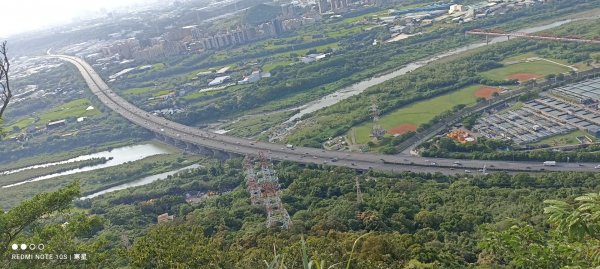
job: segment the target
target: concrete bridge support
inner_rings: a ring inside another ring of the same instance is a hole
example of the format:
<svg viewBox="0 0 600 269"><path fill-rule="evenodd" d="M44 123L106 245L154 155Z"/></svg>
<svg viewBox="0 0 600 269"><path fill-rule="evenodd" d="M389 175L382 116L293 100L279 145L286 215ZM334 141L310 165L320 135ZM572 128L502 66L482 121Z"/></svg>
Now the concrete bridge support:
<svg viewBox="0 0 600 269"><path fill-rule="evenodd" d="M229 158L229 154L223 151L214 149L212 151L213 155L212 156L218 159L223 160L227 159Z"/></svg>

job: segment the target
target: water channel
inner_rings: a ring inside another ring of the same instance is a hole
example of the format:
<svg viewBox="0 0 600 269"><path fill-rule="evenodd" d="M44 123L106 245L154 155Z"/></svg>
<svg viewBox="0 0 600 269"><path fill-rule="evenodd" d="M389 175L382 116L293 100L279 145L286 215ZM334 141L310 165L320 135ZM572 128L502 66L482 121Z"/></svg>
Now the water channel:
<svg viewBox="0 0 600 269"><path fill-rule="evenodd" d="M382 83L393 78L406 74L439 59L454 55L478 48L486 46L486 42L480 42L467 45L417 61L407 64L401 68L389 73L370 78L341 89L322 98L304 105L294 108L300 111L287 120L284 124L293 122L305 115L333 105L352 96L360 94L368 88ZM552 29L577 20L571 19L567 19L539 26L517 30L516 32L531 33ZM508 40L507 36L490 39L489 44L504 42ZM592 19L600 17L598 16L591 18L580 18L583 19Z"/></svg>
<svg viewBox="0 0 600 269"><path fill-rule="evenodd" d="M32 182L44 180L60 176L67 175L104 168L120 165L124 163L140 160L150 156L170 153L169 149L153 144L142 144L140 145L128 146L86 155L78 156L78 157L63 161L31 166L13 170L3 172L0 176L19 172L31 169L43 168L56 165L92 159L95 158L113 158L105 163L86 167L73 169L66 171L38 177L12 184L3 186L1 188L8 188Z"/></svg>
<svg viewBox="0 0 600 269"><path fill-rule="evenodd" d="M198 164L194 164L189 166L181 168L177 170L167 172L150 176L145 177L131 182L126 183L97 192L91 194L80 198L82 200L89 199L108 193L129 188L149 184L155 181L160 180L166 179L170 176L182 171L202 167Z"/></svg>

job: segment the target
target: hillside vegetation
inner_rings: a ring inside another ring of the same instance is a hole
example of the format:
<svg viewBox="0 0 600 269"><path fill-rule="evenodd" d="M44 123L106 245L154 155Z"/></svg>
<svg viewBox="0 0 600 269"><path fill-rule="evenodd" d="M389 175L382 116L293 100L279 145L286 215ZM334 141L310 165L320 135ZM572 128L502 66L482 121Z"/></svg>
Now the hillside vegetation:
<svg viewBox="0 0 600 269"><path fill-rule="evenodd" d="M598 266L595 253L597 219L584 217L598 206L598 195L577 199L578 203L586 203L587 207L570 206L572 200L587 193L598 193L600 178L595 174L560 173L532 176L525 174L510 175L499 173L483 176L445 176L438 174L393 174L370 172L361 176L348 169L325 167L303 168L291 163L282 163L276 166L282 189L282 201L292 217L292 227L288 230L265 227L266 215L264 209L251 205L243 180L241 159L221 163L203 163L206 167L183 173L167 181L161 181L131 190L124 190L86 201L76 201L76 210L65 211L31 223L49 209L61 208L47 204L76 197L71 186L57 193L70 193L70 198L48 198L59 194L44 194L4 214L0 213L0 223L6 228L0 237L4 245L14 242L46 242L46 246L58 251L89 253L87 265L96 268L113 268L129 266L135 268L267 268L265 261L283 264L290 268L302 268L303 260L324 261L329 265L350 260L350 268L499 268L533 268L542 263L542 268L560 268L567 265ZM209 191L219 194L193 204L185 203L185 194ZM36 261L36 268L78 267L63 261ZM0 265L10 268L26 266L26 262L0 258ZM175 215L174 222L156 225L156 216L163 213ZM14 225L24 225L32 228L8 238L5 231L15 231ZM357 201L355 182L357 176L363 195L363 201ZM25 207L42 209L23 211ZM563 249L557 253L551 249Z"/></svg>

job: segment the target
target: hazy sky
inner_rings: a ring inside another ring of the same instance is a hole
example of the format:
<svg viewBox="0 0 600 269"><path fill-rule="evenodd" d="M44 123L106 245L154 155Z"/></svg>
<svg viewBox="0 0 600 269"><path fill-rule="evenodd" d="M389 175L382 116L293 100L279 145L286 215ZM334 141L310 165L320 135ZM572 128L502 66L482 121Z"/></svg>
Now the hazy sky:
<svg viewBox="0 0 600 269"><path fill-rule="evenodd" d="M0 27L0 36L5 36L31 30L42 28L45 26L69 22L75 17L83 15L87 12L100 10L102 8L110 9L135 3L143 2L148 0L1 0L1 20L5 26Z"/></svg>

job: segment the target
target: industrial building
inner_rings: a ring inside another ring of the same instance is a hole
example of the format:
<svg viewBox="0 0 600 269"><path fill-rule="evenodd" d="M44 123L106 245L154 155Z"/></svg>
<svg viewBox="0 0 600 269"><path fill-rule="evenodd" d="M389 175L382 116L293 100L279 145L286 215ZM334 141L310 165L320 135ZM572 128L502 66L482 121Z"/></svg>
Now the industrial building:
<svg viewBox="0 0 600 269"><path fill-rule="evenodd" d="M48 130L55 129L57 128L66 126L66 120L62 119L64 120L61 120L50 122L46 125L46 127Z"/></svg>
<svg viewBox="0 0 600 269"><path fill-rule="evenodd" d="M225 82L229 81L232 78L229 76L220 76L215 78L207 84L209 85L207 86L214 86L222 84Z"/></svg>
<svg viewBox="0 0 600 269"><path fill-rule="evenodd" d="M597 78L561 87L551 90L551 93L564 99L581 104L589 105L591 104L595 104L597 109L600 101L600 78Z"/></svg>
<svg viewBox="0 0 600 269"><path fill-rule="evenodd" d="M547 94L537 99L524 103L523 107L515 110L508 110L482 117L475 126L476 131L485 137L499 139L510 139L519 144L524 144L536 142L547 137L567 133L578 129L586 132L596 138L600 138L600 111L599 107L600 97L600 78L595 78L553 89Z"/></svg>

